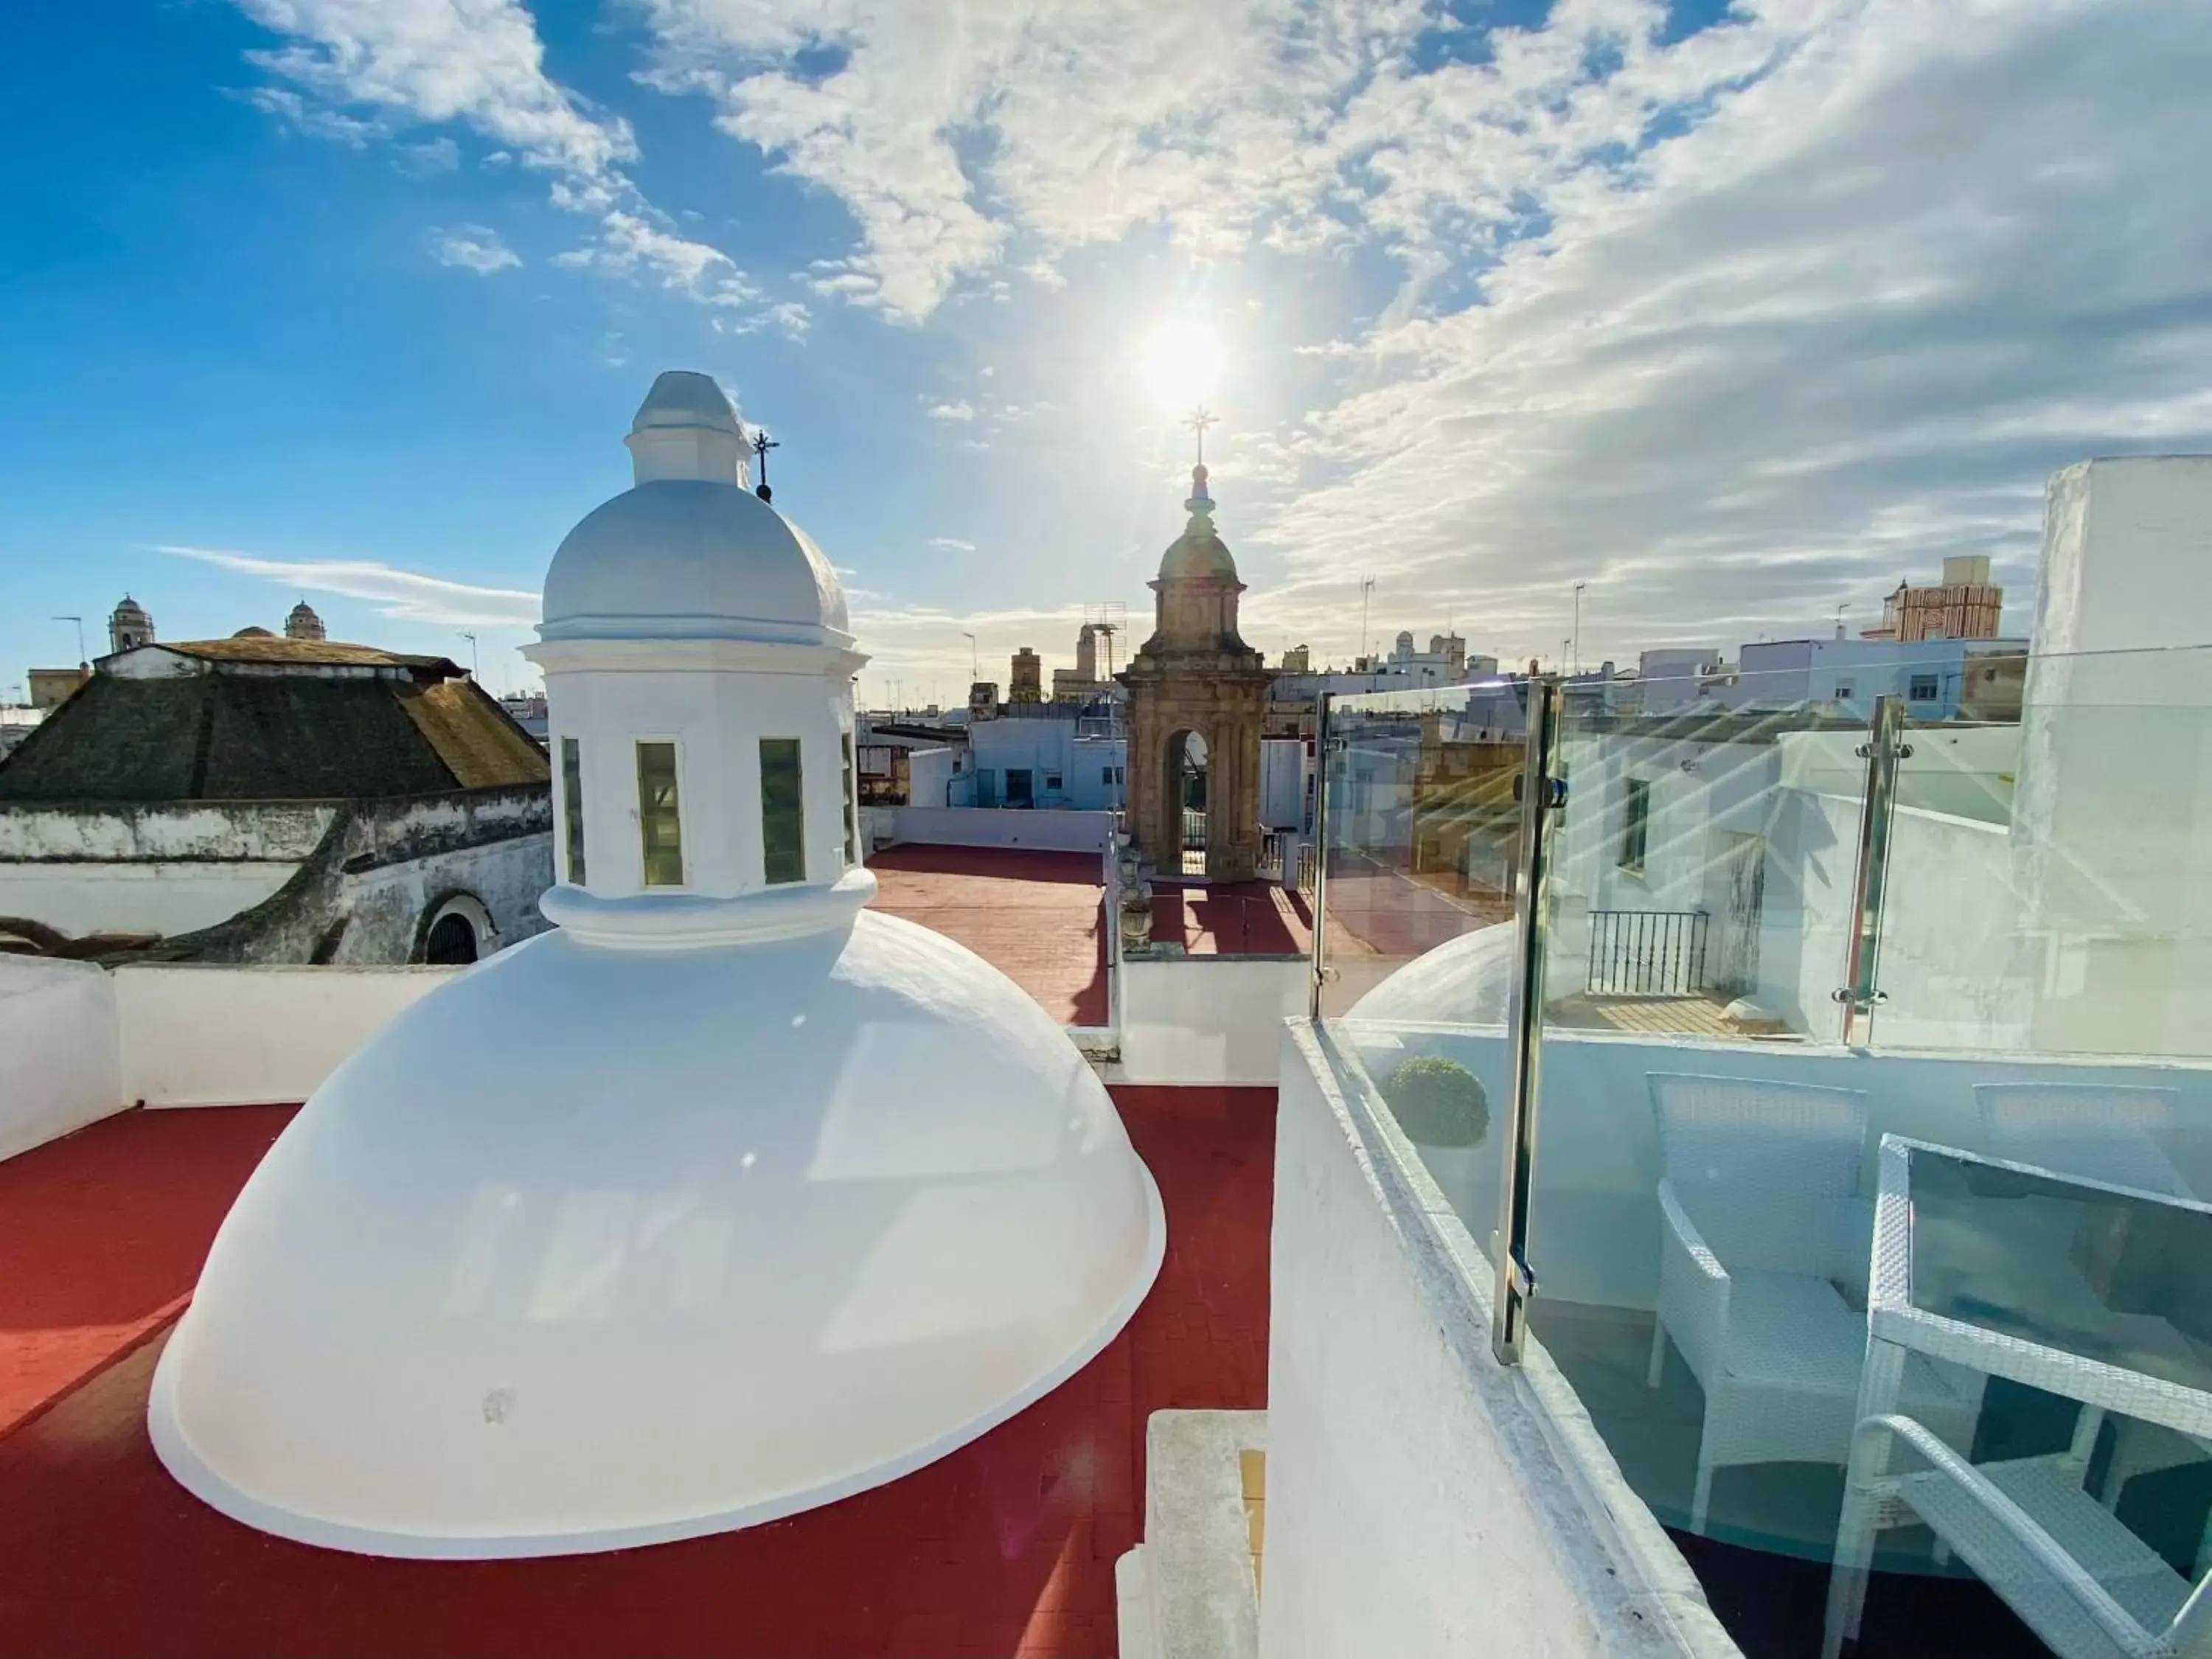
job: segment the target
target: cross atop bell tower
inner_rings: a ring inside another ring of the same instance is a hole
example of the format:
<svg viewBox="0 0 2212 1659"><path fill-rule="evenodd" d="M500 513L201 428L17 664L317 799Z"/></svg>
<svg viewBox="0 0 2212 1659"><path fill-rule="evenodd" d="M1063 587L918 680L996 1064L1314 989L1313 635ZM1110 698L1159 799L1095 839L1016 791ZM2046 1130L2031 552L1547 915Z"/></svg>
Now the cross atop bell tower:
<svg viewBox="0 0 2212 1659"><path fill-rule="evenodd" d="M1202 466L1204 463L1204 432L1218 419L1202 405L1194 409L1183 423L1194 431L1196 448L1195 463Z"/></svg>

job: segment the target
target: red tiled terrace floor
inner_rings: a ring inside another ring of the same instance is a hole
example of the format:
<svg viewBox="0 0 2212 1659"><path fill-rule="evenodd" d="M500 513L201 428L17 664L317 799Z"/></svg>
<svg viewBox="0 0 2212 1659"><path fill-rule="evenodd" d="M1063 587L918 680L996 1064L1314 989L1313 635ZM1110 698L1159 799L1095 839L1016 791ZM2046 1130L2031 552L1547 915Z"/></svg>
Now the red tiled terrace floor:
<svg viewBox="0 0 2212 1659"><path fill-rule="evenodd" d="M287 1114L282 1107L126 1113L0 1166L0 1376L33 1377L7 1398L20 1408L66 1371L77 1386L0 1435L0 1655L562 1655L902 1656L1109 1656L1115 1651L1112 1564L1139 1534L1144 1423L1163 1407L1255 1408L1264 1404L1274 1096L1272 1090L1121 1088L1114 1096L1164 1194L1170 1241L1159 1281L1127 1328L1085 1370L1026 1412L963 1449L888 1486L791 1519L717 1537L596 1556L486 1563L402 1562L348 1555L267 1537L217 1515L174 1486L153 1456L143 1421L158 1344L142 1331L189 1290L216 1220Z"/></svg>
<svg viewBox="0 0 2212 1659"><path fill-rule="evenodd" d="M1295 955L1309 953L1312 946L1312 907L1306 895L1267 881L1254 881L1209 886L1183 886L1154 880L1151 938L1154 943L1181 943L1191 955Z"/></svg>
<svg viewBox="0 0 2212 1659"><path fill-rule="evenodd" d="M872 906L930 927L968 946L1024 987L1058 1021L1066 1025L1103 1026L1109 1019L1106 942L1101 926L1104 890L1099 854L903 844L872 854L868 863L879 884Z"/></svg>

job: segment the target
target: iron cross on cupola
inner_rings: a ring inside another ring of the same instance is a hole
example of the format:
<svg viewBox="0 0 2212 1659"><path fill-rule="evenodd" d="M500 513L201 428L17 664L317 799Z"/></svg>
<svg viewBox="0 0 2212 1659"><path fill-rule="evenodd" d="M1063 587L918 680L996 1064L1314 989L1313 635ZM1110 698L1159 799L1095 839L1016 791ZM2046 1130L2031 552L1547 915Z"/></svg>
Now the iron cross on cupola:
<svg viewBox="0 0 2212 1659"><path fill-rule="evenodd" d="M1201 405L1194 410L1184 422L1193 429L1196 441L1196 464L1204 465L1203 451L1204 432L1212 425L1217 423L1218 418Z"/></svg>
<svg viewBox="0 0 2212 1659"><path fill-rule="evenodd" d="M767 477L767 456L769 450L780 447L780 442L769 438L763 428L757 428L750 446L757 458L759 479L754 493L765 502L773 501Z"/></svg>

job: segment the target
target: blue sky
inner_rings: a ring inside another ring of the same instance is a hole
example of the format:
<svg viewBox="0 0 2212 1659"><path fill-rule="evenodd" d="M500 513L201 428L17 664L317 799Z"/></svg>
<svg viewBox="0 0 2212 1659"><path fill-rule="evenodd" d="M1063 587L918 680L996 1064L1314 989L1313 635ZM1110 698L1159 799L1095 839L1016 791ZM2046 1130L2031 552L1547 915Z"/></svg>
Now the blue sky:
<svg viewBox="0 0 2212 1659"><path fill-rule="evenodd" d="M2045 477L2080 456L2212 445L2212 230L2198 160L2212 149L2212 32L2158 1L1788 0L1731 8L1627 0L1427 6L1413 0L980 0L925 8L889 0L191 0L185 3L16 9L0 59L0 110L17 164L0 174L0 692L76 652L68 612L93 636L127 588L173 638L272 625L304 593L340 637L463 656L477 632L488 682L515 684L542 571L568 525L628 481L620 434L658 368L707 368L777 434L776 497L846 571L875 693L957 694L975 630L992 674L1019 643L1066 662L1085 602L1149 603L1143 584L1180 525L1190 361L1211 338L1219 522L1243 567L1253 642L1353 652L1360 578L1375 576L1374 635L1455 626L1481 651L1556 654L1571 582L1584 580L1584 656L1802 633L1956 551L1995 556L2024 623Z"/></svg>

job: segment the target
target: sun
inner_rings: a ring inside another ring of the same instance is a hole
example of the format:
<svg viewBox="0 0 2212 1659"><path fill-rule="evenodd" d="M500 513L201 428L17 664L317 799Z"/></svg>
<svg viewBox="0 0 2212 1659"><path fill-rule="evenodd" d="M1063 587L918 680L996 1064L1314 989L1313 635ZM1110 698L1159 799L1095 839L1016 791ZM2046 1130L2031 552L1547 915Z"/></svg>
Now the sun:
<svg viewBox="0 0 2212 1659"><path fill-rule="evenodd" d="M1208 320L1186 313L1176 313L1158 323L1145 338L1137 359L1138 372L1147 395L1162 414L1179 414L1216 396L1225 356L1218 331Z"/></svg>

